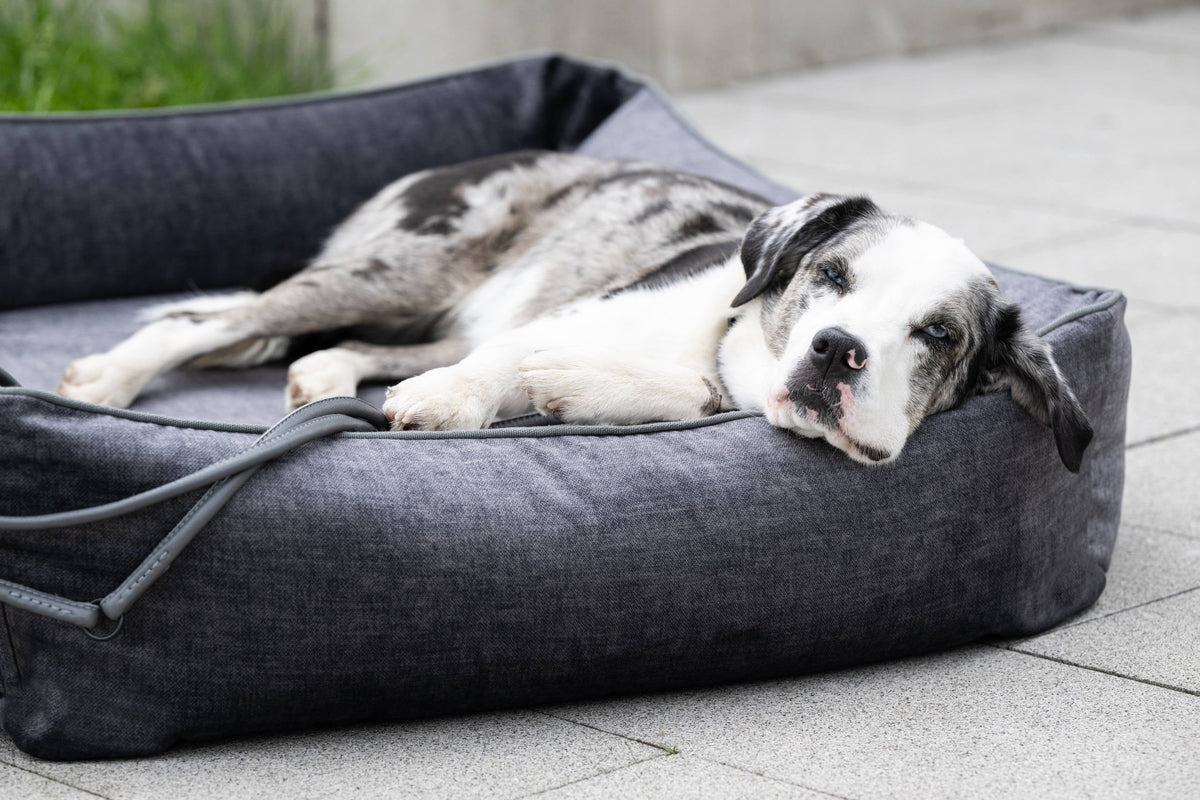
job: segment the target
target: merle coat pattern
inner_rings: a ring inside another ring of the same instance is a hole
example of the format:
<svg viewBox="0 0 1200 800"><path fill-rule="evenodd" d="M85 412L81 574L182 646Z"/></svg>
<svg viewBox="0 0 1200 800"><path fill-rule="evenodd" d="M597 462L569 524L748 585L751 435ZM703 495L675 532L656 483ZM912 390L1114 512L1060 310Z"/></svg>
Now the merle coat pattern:
<svg viewBox="0 0 1200 800"><path fill-rule="evenodd" d="M282 357L297 339L319 331L403 331L404 345L352 337L294 361L289 370L285 404L293 408L323 397L352 394L361 380L406 378L390 388L384 411L396 429L471 429L532 407L568 422L620 424L695 418L734 408L762 411L773 425L826 440L863 464L892 462L921 420L978 392L1008 387L1015 400L1052 429L1065 465L1077 471L1092 431L1046 345L1021 323L1018 311L1003 300L985 267L964 245L933 226L885 213L867 199L814 194L779 208L735 187L655 165L529 150L406 175L370 198L336 229L308 267L263 293L202 298L157 309L149 325L109 351L69 364L58 390L66 396L109 405L127 406L157 373L180 366L250 365Z"/></svg>

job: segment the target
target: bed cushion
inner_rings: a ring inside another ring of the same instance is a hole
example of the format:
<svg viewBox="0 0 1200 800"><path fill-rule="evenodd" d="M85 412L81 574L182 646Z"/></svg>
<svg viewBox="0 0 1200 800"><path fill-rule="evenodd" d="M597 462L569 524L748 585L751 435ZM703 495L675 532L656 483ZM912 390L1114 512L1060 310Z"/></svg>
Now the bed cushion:
<svg viewBox="0 0 1200 800"><path fill-rule="evenodd" d="M609 428L519 424L481 432L348 432L315 440L262 465L128 608L114 637L98 640L67 619L153 563L167 533L207 494L201 487L118 517L53 529L22 530L16 518L104 504L152 488L249 449L282 409L283 369L175 373L153 384L132 412L115 412L47 393L67 360L109 345L133 329L132 312L164 293L225 288L297 263L349 207L403 171L530 145L656 160L729 181L781 201L794 196L705 144L652 90L612 71L560 59L532 59L424 84L338 98L211 111L0 122L0 163L15 151L38 165L0 188L0 299L0 364L25 385L0 390L0 717L19 748L50 759L149 754L186 739L486 709L797 674L924 652L986 637L1030 635L1088 607L1101 593L1119 522L1130 355L1119 292L1073 287L997 268L1001 288L1044 334L1097 431L1077 476L1061 467L1051 436L1002 394L983 396L924 422L893 467L864 468L822 442L799 438L737 411L697 422ZM55 611L23 586L79 602ZM105 180L79 190L80 164ZM148 163L174 176L170 182L147 178Z"/></svg>

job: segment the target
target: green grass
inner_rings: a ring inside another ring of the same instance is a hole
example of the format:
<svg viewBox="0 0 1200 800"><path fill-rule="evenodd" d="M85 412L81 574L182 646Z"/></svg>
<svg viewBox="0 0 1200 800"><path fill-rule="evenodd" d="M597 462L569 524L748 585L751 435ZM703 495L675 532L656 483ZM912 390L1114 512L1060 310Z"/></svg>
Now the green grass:
<svg viewBox="0 0 1200 800"><path fill-rule="evenodd" d="M302 46L289 10L277 0L143 0L139 3L120 3L127 13L117 13L106 0L0 0L0 111L40 111L145 108L276 96L328 88L333 81L314 46Z"/></svg>

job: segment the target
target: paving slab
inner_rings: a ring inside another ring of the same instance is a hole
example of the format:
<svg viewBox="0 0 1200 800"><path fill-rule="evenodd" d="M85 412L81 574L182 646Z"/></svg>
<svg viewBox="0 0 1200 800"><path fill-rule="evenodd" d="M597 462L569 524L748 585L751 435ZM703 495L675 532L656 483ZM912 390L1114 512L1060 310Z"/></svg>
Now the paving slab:
<svg viewBox="0 0 1200 800"><path fill-rule="evenodd" d="M1012 649L1062 660L1070 663L1182 690L1200 696L1200 589L1189 592L1089 622L1060 629L1014 645Z"/></svg>
<svg viewBox="0 0 1200 800"><path fill-rule="evenodd" d="M989 67L1024 77L1035 95L1044 98L1071 101L1086 97L1089 101L1108 96L1110 107L1129 101L1153 100L1169 104L1194 103L1200 100L1200 86L1194 82L1200 54L1200 45L1180 40L1172 47L1146 43L1135 34L1133 24L1113 25L1103 32L1083 26L1044 35L998 42L993 51L996 56ZM979 74L978 77L988 82L1004 80L1002 74Z"/></svg>
<svg viewBox="0 0 1200 800"><path fill-rule="evenodd" d="M551 712L611 731L677 747L680 751L840 796L856 798L1000 798L1023 797L1089 798L1200 797L1200 697L984 645L941 654L796 679L555 707Z"/></svg>
<svg viewBox="0 0 1200 800"><path fill-rule="evenodd" d="M9 739L0 740L0 761L118 800L209 798L318 798L342 795L363 798L515 797L555 787L664 754L660 749L534 712L514 712L439 719L391 725L366 726L285 736L243 738L212 745L179 746L157 757L116 761L61 763L41 761L17 752Z"/></svg>
<svg viewBox="0 0 1200 800"><path fill-rule="evenodd" d="M1071 100L1030 98L1018 106L956 119L905 124L885 119L865 118L833 111L709 96L680 102L685 115L722 146L751 163L770 157L800 166L831 167L889 180L910 180L998 200L1042 208L1159 219L1173 225L1195 226L1200 214L1200 182L1179 180L1179 176L1200 171L1200 142L1189 134L1200 126L1200 106L1129 100L1115 105L1084 96Z"/></svg>
<svg viewBox="0 0 1200 800"><path fill-rule="evenodd" d="M756 800L828 800L831 796L735 768L682 754L678 754L645 761L535 796L541 800L608 800L615 797L624 800L706 800L713 798Z"/></svg>
<svg viewBox="0 0 1200 800"><path fill-rule="evenodd" d="M880 58L770 78L724 90L743 99L838 110L862 116L892 119L903 124L919 124L975 115L978 111L1018 107L1028 98L1072 98L1102 92L1112 99L1155 99L1173 103L1200 100L1200 86L1186 78L1197 65L1191 60L1200 55L1200 45L1185 37L1175 37L1167 47L1134 32L1122 39L1122 33L1136 28L1111 25L1106 28L1081 27L1044 34L1005 38L940 49L905 57Z"/></svg>
<svg viewBox="0 0 1200 800"><path fill-rule="evenodd" d="M1127 309L1126 322L1130 332L1133 356L1131 385L1127 421L1126 441L1132 445L1181 431L1200 428L1200 349L1185 343L1200 342L1200 312L1179 312L1134 300Z"/></svg>
<svg viewBox="0 0 1200 800"><path fill-rule="evenodd" d="M1127 522L1173 532L1200 540L1200 505L1197 501L1200 471L1200 431L1130 448L1127 452L1125 488L1122 515Z"/></svg>
<svg viewBox="0 0 1200 800"><path fill-rule="evenodd" d="M722 90L710 90L709 94L735 96L743 100L845 112L853 115L890 119L902 124L918 123L931 117L942 119L975 113L982 108L990 108L1026 94L1035 88L1026 71L1004 71L1005 51L1014 48L1012 44L983 44L966 47L951 47L905 57L876 58L766 78Z"/></svg>
<svg viewBox="0 0 1200 800"><path fill-rule="evenodd" d="M94 800L97 795L51 780L31 772L15 767L0 764L0 798L7 800Z"/></svg>
<svg viewBox="0 0 1200 800"><path fill-rule="evenodd" d="M1200 589L1200 541L1176 534L1124 524L1119 532L1104 592L1093 606L1065 623L1064 627L1111 615L1138 606L1191 590Z"/></svg>
<svg viewBox="0 0 1200 800"><path fill-rule="evenodd" d="M1200 141L1192 133L1200 123L1200 58L1177 54L1162 55L1093 44L1066 35L1000 49L987 62L992 73L1029 88L1005 91L1006 101L951 119L919 113L865 114L830 103L793 101L743 88L680 97L680 107L719 143L753 163L759 158L783 159L798 165L829 166L887 179L908 179L1012 201L1160 219L1176 225L1195 226L1200 216L1200 183L1178 178L1200 170ZM908 105L937 92L916 79L894 90L856 96L856 102L886 111L895 104ZM908 68L902 59L883 59L857 67L856 84L890 86L892 72ZM804 91L842 94L840 72L829 71L825 88L816 75ZM946 63L947 72L960 65Z"/></svg>

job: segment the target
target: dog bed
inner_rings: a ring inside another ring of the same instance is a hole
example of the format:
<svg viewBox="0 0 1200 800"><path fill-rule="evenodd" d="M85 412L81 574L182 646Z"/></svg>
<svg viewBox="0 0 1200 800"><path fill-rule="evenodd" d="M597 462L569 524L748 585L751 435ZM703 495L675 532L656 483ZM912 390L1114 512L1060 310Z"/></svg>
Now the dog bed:
<svg viewBox="0 0 1200 800"><path fill-rule="evenodd" d="M158 379L130 412L62 400L49 391L69 359L106 348L133 329L135 311L170 294L259 282L297 269L337 220L386 182L416 169L529 146L647 159L709 175L784 202L795 196L714 149L678 119L654 90L609 69L553 57L523 60L433 81L355 94L181 111L0 118L0 250L0 383L0 498L0 717L20 749L58 759L144 755L175 743L252 732L461 712L798 674L919 653L987 637L1034 634L1091 605L1101 592L1119 521L1130 356L1121 295L996 269L1001 288L1051 344L1097 432L1077 476L1063 468L1050 435L1003 394L981 396L923 423L894 467L864 468L822 442L797 438L739 411L688 423L580 428L526 418L480 432L387 433L373 405L348 398L312 404L279 423L284 368L174 373Z"/></svg>

